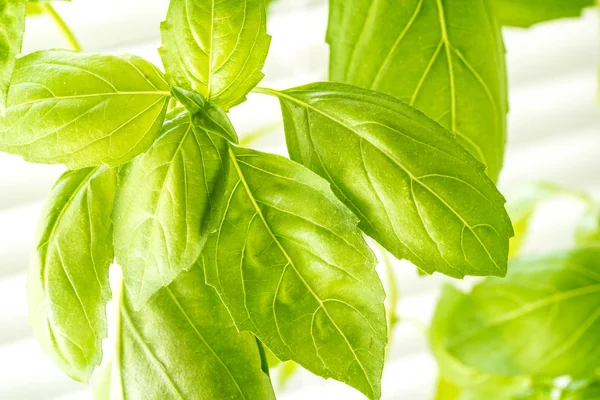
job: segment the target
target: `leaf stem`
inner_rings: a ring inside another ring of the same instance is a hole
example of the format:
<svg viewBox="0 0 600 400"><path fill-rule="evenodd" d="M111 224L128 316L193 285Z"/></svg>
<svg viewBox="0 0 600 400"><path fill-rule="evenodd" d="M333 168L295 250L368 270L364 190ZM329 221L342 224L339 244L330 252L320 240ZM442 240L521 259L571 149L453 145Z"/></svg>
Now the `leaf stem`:
<svg viewBox="0 0 600 400"><path fill-rule="evenodd" d="M251 90L251 92L268 95L273 96L277 96L278 91L274 89L259 87L255 87L255 88Z"/></svg>
<svg viewBox="0 0 600 400"><path fill-rule="evenodd" d="M56 10L50 3L40 4L40 5L47 14L49 14L61 32L68 43L72 50L80 52L82 48L79 42L76 38L73 32L64 20Z"/></svg>
<svg viewBox="0 0 600 400"><path fill-rule="evenodd" d="M387 250L380 246L382 261L385 268L386 273L388 280L388 294L390 302L389 315L389 334L391 339L391 334L398 321L397 311L397 307L399 299L399 294L398 283L393 267L392 262L387 252Z"/></svg>

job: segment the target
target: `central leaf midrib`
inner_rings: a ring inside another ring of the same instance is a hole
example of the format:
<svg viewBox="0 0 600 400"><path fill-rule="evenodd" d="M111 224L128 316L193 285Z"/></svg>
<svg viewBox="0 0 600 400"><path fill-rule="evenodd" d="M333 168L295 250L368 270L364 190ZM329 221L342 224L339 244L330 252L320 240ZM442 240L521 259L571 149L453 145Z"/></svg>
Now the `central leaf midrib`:
<svg viewBox="0 0 600 400"><path fill-rule="evenodd" d="M314 291L296 267L293 261L280 242L273 233L262 212L247 183L239 165L235 154L229 146L228 151L233 164L252 204L268 232L288 262L288 263L294 270L299 278L319 304L319 306L315 312L322 308L328 318L344 339L348 347L354 356L356 361L362 370L365 377L372 391L374 392L373 386L360 359L358 357L355 351L346 337L342 332L328 312L323 301Z"/></svg>
<svg viewBox="0 0 600 400"><path fill-rule="evenodd" d="M344 128L355 134L360 138L364 140L391 160L407 174L411 180L415 181L431 193L437 198L470 230L480 243L490 260L501 273L503 271L497 264L487 248L473 229L462 217L459 213L455 210L432 189L411 173L409 169L388 153L387 150L383 149L342 121L329 114L322 111L308 103L305 102L279 91L275 91L270 89L259 89L258 91L287 99L309 109L338 124Z"/></svg>

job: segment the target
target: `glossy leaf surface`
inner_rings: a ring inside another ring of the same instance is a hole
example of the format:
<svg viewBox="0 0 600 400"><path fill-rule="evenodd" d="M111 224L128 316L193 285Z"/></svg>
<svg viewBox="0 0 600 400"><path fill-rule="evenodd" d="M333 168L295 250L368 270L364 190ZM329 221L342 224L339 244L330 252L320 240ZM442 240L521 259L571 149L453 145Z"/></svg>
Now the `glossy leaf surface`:
<svg viewBox="0 0 600 400"><path fill-rule="evenodd" d="M106 304L110 297L108 271L113 258L111 213L116 184L116 170L104 167L67 171L54 186L40 219L36 242L36 253L29 271L28 288L30 316L34 331L42 346L67 375L79 381L87 381L94 368L102 360L102 339L107 336Z"/></svg>
<svg viewBox="0 0 600 400"><path fill-rule="evenodd" d="M503 205L505 200L485 174L483 166L459 145L452 134L418 111L404 103L389 96L348 85L332 83L317 83L280 92L265 90L279 97L283 111L287 143L291 158L305 165L330 181L335 192L360 217L362 229L399 258L406 258L428 274L437 271L455 277L467 275L505 275L509 238L512 234L512 227Z"/></svg>
<svg viewBox="0 0 600 400"><path fill-rule="evenodd" d="M463 298L448 318L448 328L442 344L447 351L463 363L488 373L504 375L524 375L551 379L564 375L583 377L593 375L600 358L597 340L600 329L600 248L590 247L550 256L520 260L512 264L508 276L504 280L491 278L476 286L471 293Z"/></svg>
<svg viewBox="0 0 600 400"><path fill-rule="evenodd" d="M331 191L328 183L307 169L282 157L236 147L231 147L226 179L218 193L222 207L212 224L215 232L209 239L202 256L207 273L207 282L216 288L239 329L252 332L281 360L291 359L316 374L344 382L360 390L370 398L379 399L386 338L386 325L383 288L374 268L375 260L356 225L356 219Z"/></svg>
<svg viewBox="0 0 600 400"><path fill-rule="evenodd" d="M264 0L171 0L166 21L161 24L162 40L161 55L167 72L167 76L171 83L199 93L225 110L245 100L246 94L264 77L261 71L269 49L270 37L266 32L266 14Z"/></svg>
<svg viewBox="0 0 600 400"><path fill-rule="evenodd" d="M389 94L410 104L453 132L464 147L488 167L487 173L495 181L502 167L506 134L507 95L503 42L500 31L487 0L415 0L393 1L351 0L331 0L327 39L331 49L330 64L330 79L359 86Z"/></svg>
<svg viewBox="0 0 600 400"><path fill-rule="evenodd" d="M183 270L189 269L199 257L205 240L202 223L210 210L212 189L221 178L228 145L223 136L230 134L234 128L217 125L209 112L200 112L192 118L188 112L180 108L170 113L163 127L163 132L148 152L135 159L123 171L115 206L115 255L122 268L130 300L137 310L159 289L168 284Z"/></svg>
<svg viewBox="0 0 600 400"><path fill-rule="evenodd" d="M21 155L28 161L42 163L64 163L71 169L106 164L113 166L122 164L148 149L160 131L170 93L169 88L158 69L148 62L136 56L122 55L117 56L81 53L59 50L48 50L30 54L17 61L8 98L6 119L0 122L0 150Z"/></svg>
<svg viewBox="0 0 600 400"><path fill-rule="evenodd" d="M248 333L241 333L236 330L227 311L213 288L204 283L204 275L201 266L195 266L188 272L184 272L172 283L158 292L140 311L135 311L125 292L119 304L114 352L104 368L104 379L100 380L96 396L97 400L119 400L142 399L146 400L185 399L211 400L216 399L252 399L271 400L275 399L268 375L262 370L258 344L254 336Z"/></svg>

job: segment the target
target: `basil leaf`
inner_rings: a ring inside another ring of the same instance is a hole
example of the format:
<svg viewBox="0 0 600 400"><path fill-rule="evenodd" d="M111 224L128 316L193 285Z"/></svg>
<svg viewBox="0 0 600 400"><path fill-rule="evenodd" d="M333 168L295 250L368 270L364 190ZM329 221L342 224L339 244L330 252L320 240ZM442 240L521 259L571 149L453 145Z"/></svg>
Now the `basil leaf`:
<svg viewBox="0 0 600 400"><path fill-rule="evenodd" d="M66 172L54 186L41 217L36 240L36 253L29 271L28 288L30 316L35 334L45 350L67 375L78 381L87 381L94 368L102 360L102 339L107 336L106 304L110 297L108 270L113 259L111 213L116 183L116 171L105 166Z"/></svg>
<svg viewBox="0 0 600 400"><path fill-rule="evenodd" d="M0 114L4 117L6 109L6 102L12 75L15 65L16 58L21 51L23 36L25 30L26 8L27 1L23 0L5 0L0 3L0 102Z"/></svg>
<svg viewBox="0 0 600 400"><path fill-rule="evenodd" d="M465 364L488 373L506 375L528 375L533 377L550 379L564 375L575 377L585 377L593 374L600 360L600 349L597 345L597 338L600 333L600 275L597 270L600 259L600 248L592 247L534 259L523 259L512 264L506 279L489 279L475 287L459 304L449 319L448 329L442 345L455 357Z"/></svg>
<svg viewBox="0 0 600 400"><path fill-rule="evenodd" d="M537 23L561 18L574 17L580 16L584 8L594 6L594 0L492 0L493 8L499 22L503 25L521 27L525 28Z"/></svg>
<svg viewBox="0 0 600 400"><path fill-rule="evenodd" d="M226 179L217 193L222 208L215 212L212 226L218 229L209 239L202 254L208 283L216 288L239 329L252 332L282 361L291 359L314 373L347 383L373 399L379 399L386 338L386 324L383 287L374 269L375 259L356 226L356 219L332 193L327 182L303 167L282 157L236 147L231 147Z"/></svg>
<svg viewBox="0 0 600 400"><path fill-rule="evenodd" d="M560 400L595 400L600 399L600 381L597 379L591 379L593 380L575 381L571 382L563 391L560 396Z"/></svg>
<svg viewBox="0 0 600 400"><path fill-rule="evenodd" d="M202 231L203 222L210 208L210 195L217 180L221 178L223 166L222 156L226 156L228 142L220 136L215 123L208 112L196 114L193 122L188 112L180 109L170 112L163 127L163 133L146 154L141 155L124 168L115 204L115 252L117 261L123 268L124 279L131 303L138 309L159 289L168 284L183 270L188 270L198 258L206 239Z"/></svg>
<svg viewBox="0 0 600 400"><path fill-rule="evenodd" d="M449 132L410 106L386 95L338 83L316 83L280 92L262 90L279 97L284 119L287 143L291 158L307 166L331 182L334 190L361 219L361 228L397 257L408 259L425 272L437 271L455 277L467 275L505 275L509 237L513 235L510 221L503 207L505 200L485 174L482 165L463 149Z"/></svg>
<svg viewBox="0 0 600 400"><path fill-rule="evenodd" d="M28 161L43 163L64 163L70 168L78 168L103 164L114 166L122 164L149 148L159 132L170 95L168 86L158 69L148 62L136 56L123 55L117 56L80 53L61 50L48 50L30 54L18 60L9 92L6 120L0 121L0 150L21 155Z"/></svg>
<svg viewBox="0 0 600 400"><path fill-rule="evenodd" d="M266 14L264 0L217 1L213 0L171 0L166 20L161 24L162 42L163 46L159 49L169 81L173 84L199 93L225 110L244 101L247 94L263 77L261 70L264 64L270 44L270 37L266 32Z"/></svg>
<svg viewBox="0 0 600 400"><path fill-rule="evenodd" d="M120 302L114 353L111 361L104 365L104 371L109 377L109 387L98 392L98 399L145 399L149 400L178 399L197 399L202 400L225 399L275 399L269 376L262 370L260 353L256 340L251 334L238 332L233 325L231 318L213 288L204 283L204 275L201 266L195 266L188 272L184 272L170 285L164 288L138 312L134 311L133 306L125 293ZM107 385L101 379L98 385ZM111 392L118 395L110 396Z"/></svg>
<svg viewBox="0 0 600 400"><path fill-rule="evenodd" d="M331 49L330 64L330 79L351 84L386 93L405 101L452 131L467 150L486 165L488 174L495 182L502 167L506 137L507 94L504 49L500 32L486 1L458 0L410 0L398 2L363 0L330 0L330 18L327 37Z"/></svg>
<svg viewBox="0 0 600 400"><path fill-rule="evenodd" d="M462 362L447 351L445 341L448 335L448 331L455 313L461 313L460 307L466 296L463 292L449 285L445 285L437 305L433 318L429 337L431 350L437 361L441 377L438 389L438 398L443 399L447 397L459 400L476 400L489 397L499 400L507 400L512 399L514 394L519 393L530 387L530 379L522 376L500 376L488 374Z"/></svg>

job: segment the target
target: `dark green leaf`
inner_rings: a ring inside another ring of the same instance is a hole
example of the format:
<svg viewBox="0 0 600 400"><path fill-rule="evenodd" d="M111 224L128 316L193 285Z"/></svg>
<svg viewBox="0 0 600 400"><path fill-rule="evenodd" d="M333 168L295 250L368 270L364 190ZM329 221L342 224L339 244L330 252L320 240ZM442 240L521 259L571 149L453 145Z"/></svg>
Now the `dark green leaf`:
<svg viewBox="0 0 600 400"><path fill-rule="evenodd" d="M597 345L597 339L600 334L600 248L590 247L555 255L521 260L513 263L506 279L489 279L475 287L469 295L464 295L448 319L447 331L440 345L463 363L487 373L506 375L526 375L534 377L551 379L564 375L583 377L592 375L600 362L600 349Z"/></svg>
<svg viewBox="0 0 600 400"><path fill-rule="evenodd" d="M241 333L236 330L227 311L213 289L204 283L204 275L201 266L196 265L188 272L184 272L171 284L164 288L139 311L135 311L126 293L119 305L114 354L104 367L104 371L111 379L99 380L100 385L110 383L97 393L97 399L116 400L133 399L154 400L177 399L193 399L204 400L227 399L266 400L275 399L268 375L263 372L258 344L254 336L248 333Z"/></svg>
<svg viewBox="0 0 600 400"><path fill-rule="evenodd" d="M499 22L503 25L522 27L528 27L534 24L559 18L576 17L580 16L583 9L594 5L594 0L491 0Z"/></svg>
<svg viewBox="0 0 600 400"><path fill-rule="evenodd" d="M164 80L160 71L150 63L136 56L122 55L118 56L80 53L61 50L48 50L30 54L18 60L14 73L8 98L6 119L0 122L0 150L21 155L28 161L43 163L63 163L72 168L76 168L106 164L113 166L124 163L150 147L160 130L170 94L168 85Z"/></svg>
<svg viewBox="0 0 600 400"><path fill-rule="evenodd" d="M167 76L171 83L199 93L225 110L245 100L246 94L264 77L261 71L269 49L270 37L266 32L266 16L264 0L244 0L226 1L204 0L171 0L166 20L161 24L162 40L161 55L167 72Z"/></svg>
<svg viewBox="0 0 600 400"><path fill-rule="evenodd" d="M12 75L15 65L16 58L21 51L23 35L25 30L26 6L26 0L4 0L0 2L0 114L4 116L6 109L6 102Z"/></svg>
<svg viewBox="0 0 600 400"><path fill-rule="evenodd" d="M458 0L414 0L392 1L352 0L330 0L330 18L327 39L331 48L330 79L384 92L409 103L456 134L460 143L488 167L487 173L495 181L502 167L506 134L507 94L503 43L499 28L490 12L488 1Z"/></svg>
<svg viewBox="0 0 600 400"><path fill-rule="evenodd" d="M461 147L449 132L421 113L404 103L386 95L339 83L317 83L280 92L264 90L279 97L283 111L288 148L292 159L302 163L332 182L334 190L361 219L361 228L399 258L406 258L428 273L436 271L455 277L467 275L505 275L509 237L513 235L510 221L503 207L505 200L485 174L483 166Z"/></svg>
<svg viewBox="0 0 600 400"><path fill-rule="evenodd" d="M320 376L333 378L355 387L374 400L379 398L386 340L386 325L383 288L374 268L375 260L356 225L356 219L331 191L328 183L307 169L282 157L232 146L225 179L219 193L221 208L215 215L213 227L217 230L210 238L202 254L206 268L207 282L216 288L239 329L253 332L281 361L291 359Z"/></svg>
<svg viewBox="0 0 600 400"><path fill-rule="evenodd" d="M138 309L159 289L168 284L183 270L189 269L198 258L206 239L202 229L203 222L210 208L210 195L217 181L222 178L223 162L222 157L226 157L228 142L220 136L232 133L225 128L217 127L209 112L196 114L193 121L188 112L180 109L170 112L163 127L163 133L146 154L141 155L124 168L115 204L114 218L115 222L115 253L117 261L123 268L124 279L131 303Z"/></svg>
<svg viewBox="0 0 600 400"><path fill-rule="evenodd" d="M36 240L36 255L29 271L28 288L30 315L35 334L45 350L70 377L79 381L87 381L94 368L102 360L102 339L107 335L106 304L110 297L108 271L113 258L111 213L116 184L116 170L105 167L98 167L66 172L59 180L53 189L41 217Z"/></svg>

